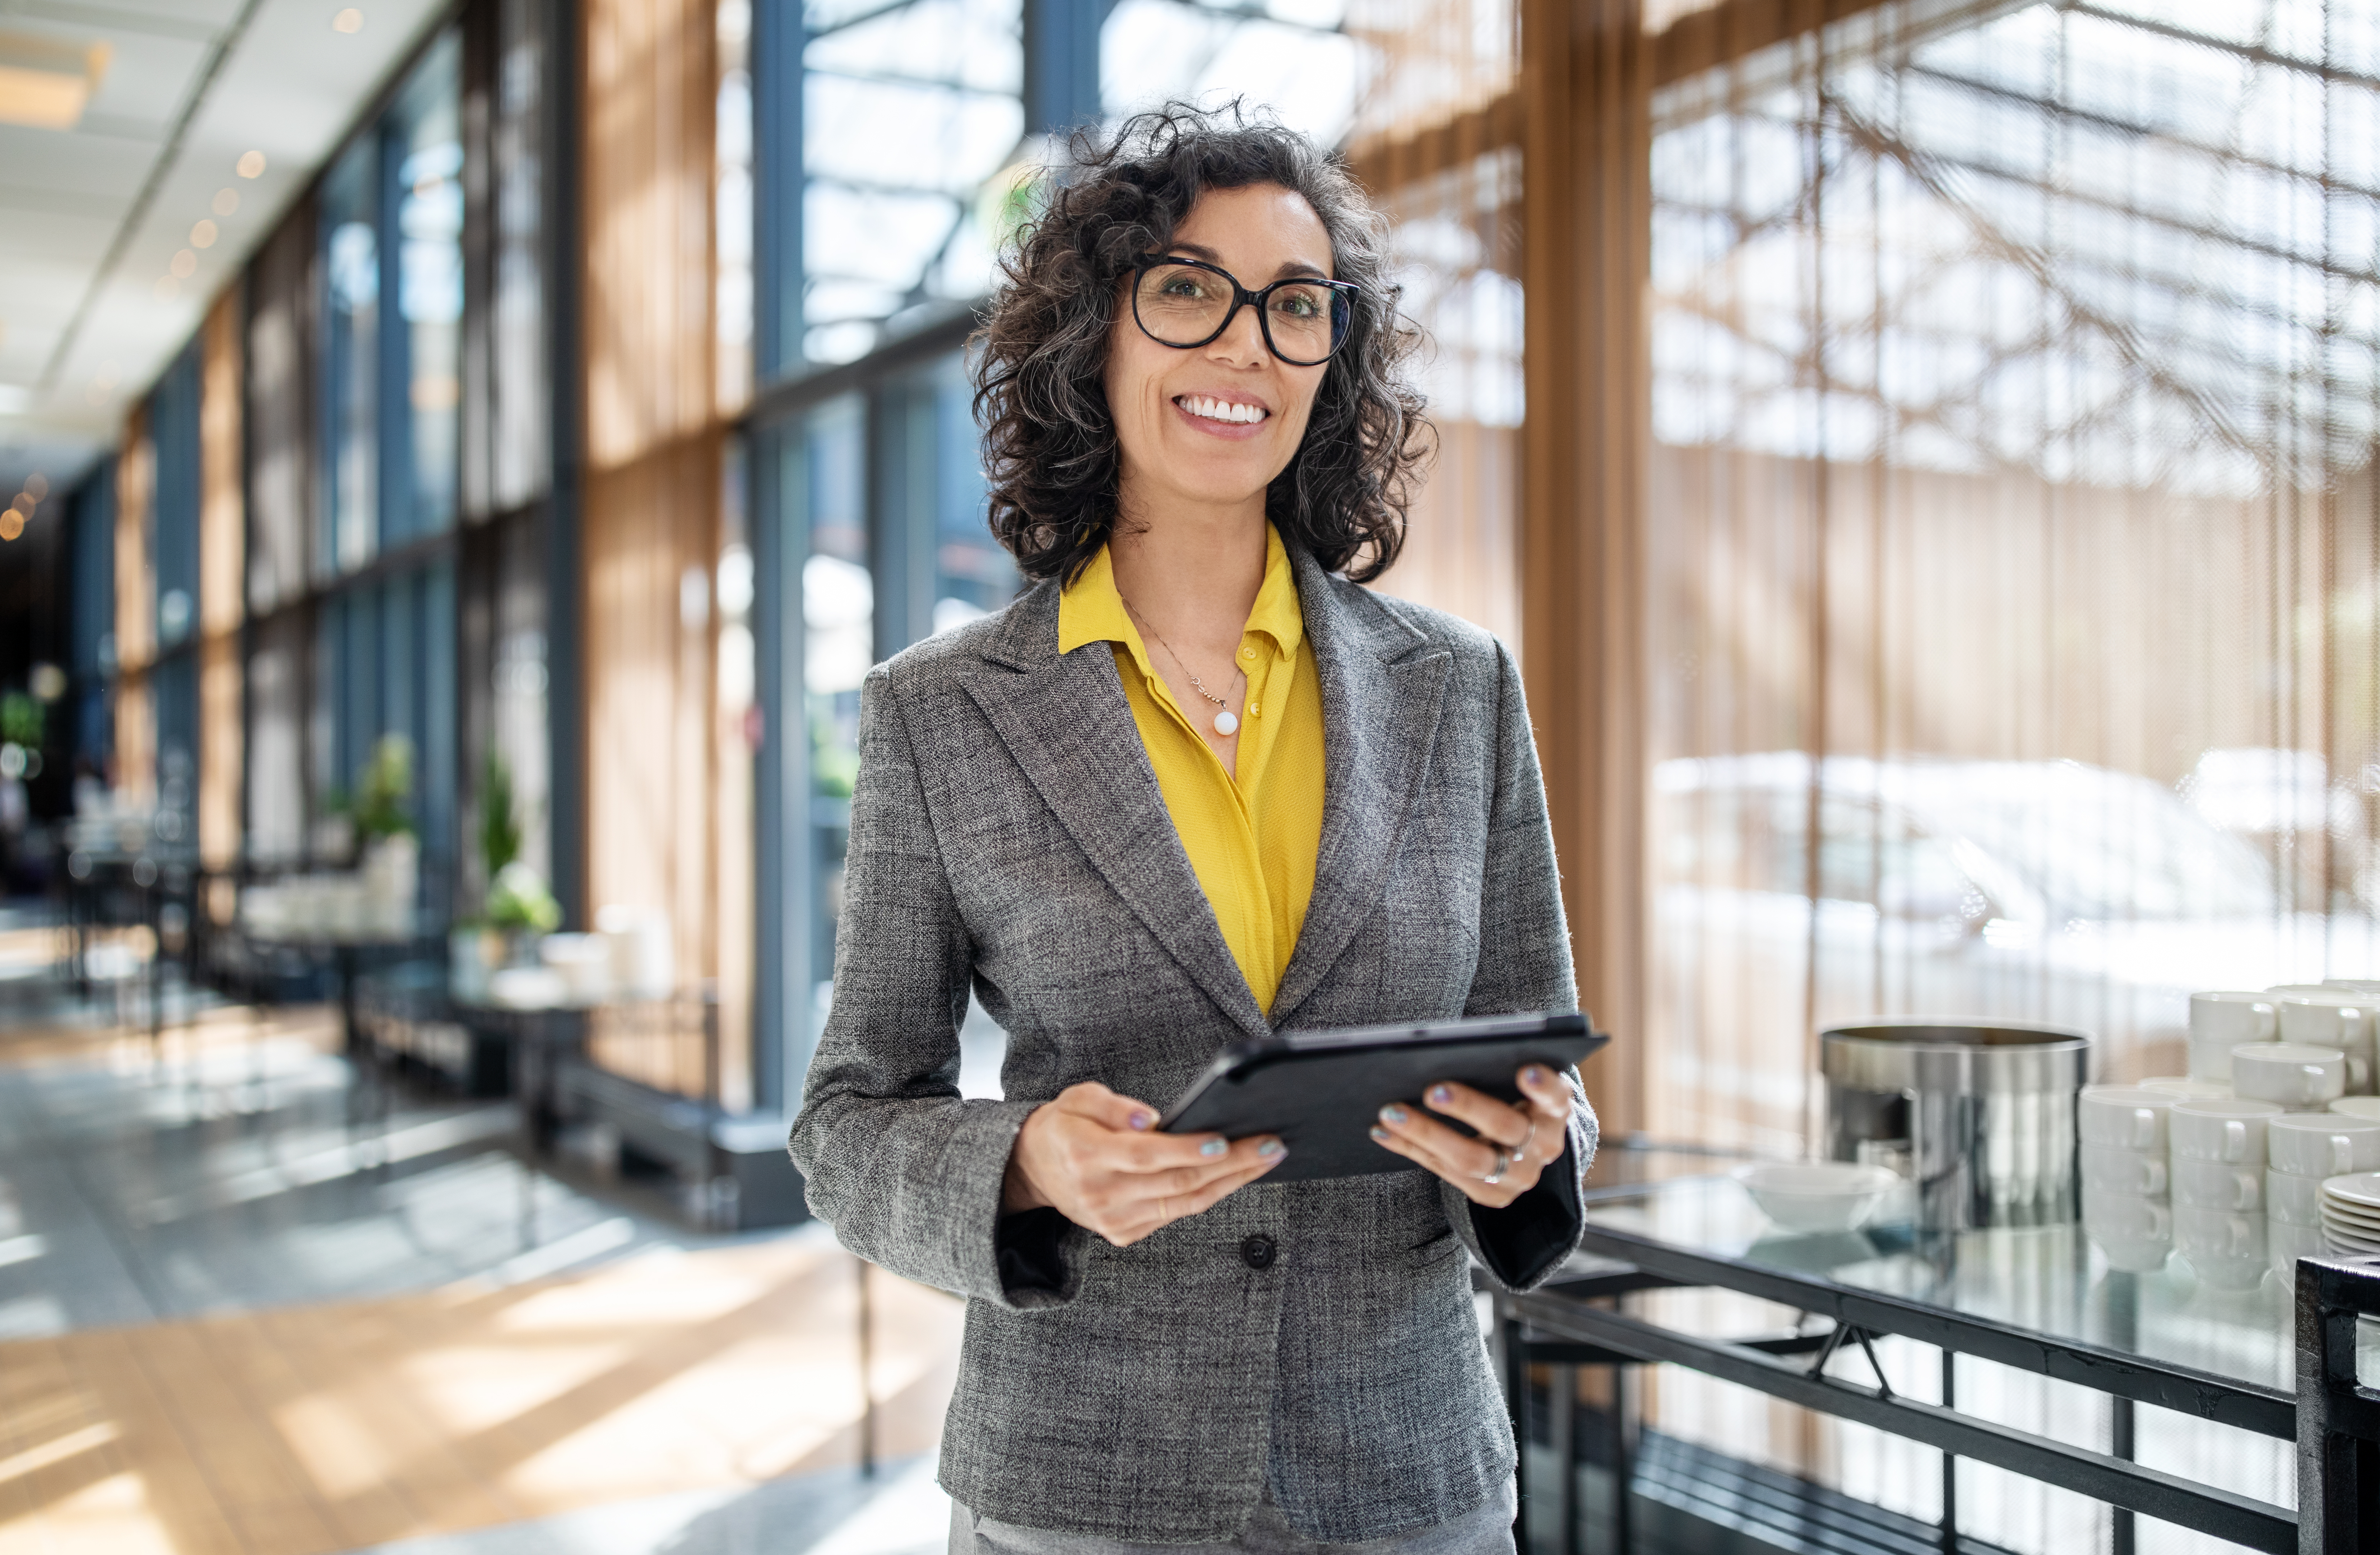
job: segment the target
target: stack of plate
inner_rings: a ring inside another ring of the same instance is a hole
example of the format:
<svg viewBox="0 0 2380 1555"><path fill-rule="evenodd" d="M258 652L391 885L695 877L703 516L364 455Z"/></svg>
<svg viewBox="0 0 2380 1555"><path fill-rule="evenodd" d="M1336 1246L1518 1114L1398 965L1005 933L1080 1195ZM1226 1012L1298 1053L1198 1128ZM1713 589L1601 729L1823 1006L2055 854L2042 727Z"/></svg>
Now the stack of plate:
<svg viewBox="0 0 2380 1555"><path fill-rule="evenodd" d="M2345 1255L2380 1255L2380 1172L2368 1172L2328 1177L2322 1184L2321 1213L2324 1234L2333 1252Z"/></svg>

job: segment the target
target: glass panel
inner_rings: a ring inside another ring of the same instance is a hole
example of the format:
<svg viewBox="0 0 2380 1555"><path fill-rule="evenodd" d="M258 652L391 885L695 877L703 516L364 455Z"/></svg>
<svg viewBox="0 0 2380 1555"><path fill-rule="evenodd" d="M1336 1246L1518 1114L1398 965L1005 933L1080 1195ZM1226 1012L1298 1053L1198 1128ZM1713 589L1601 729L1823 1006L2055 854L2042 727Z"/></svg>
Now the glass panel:
<svg viewBox="0 0 2380 1555"><path fill-rule="evenodd" d="M714 244L714 303L717 363L716 399L722 415L741 408L751 397L754 365L754 112L749 52L753 23L749 0L721 0L716 15L719 84L716 94Z"/></svg>
<svg viewBox="0 0 2380 1555"><path fill-rule="evenodd" d="M317 231L313 211L303 206L267 240L250 271L247 354L247 410L249 525L248 592L250 612L263 613L298 596L306 586L310 495L307 441L310 420L308 324L314 315L310 298Z"/></svg>
<svg viewBox="0 0 2380 1555"><path fill-rule="evenodd" d="M491 457L492 506L499 511L515 507L544 492L550 480L547 321L544 290L544 207L546 133L544 0L504 0L498 7L499 40L492 146L494 216L493 294L491 311L493 393Z"/></svg>
<svg viewBox="0 0 2380 1555"><path fill-rule="evenodd" d="M860 686L874 661L875 579L870 569L865 506L866 421L863 400L849 395L814 410L808 419L797 478L804 480L808 518L808 554L802 567L804 703L808 742L814 898L812 907L813 1041L831 1001L834 939L840 913L853 782L857 772Z"/></svg>
<svg viewBox="0 0 2380 1555"><path fill-rule="evenodd" d="M395 441L406 462L402 515L390 515L390 542L446 528L455 518L459 469L460 347L464 285L461 243L464 210L459 99L459 39L450 31L431 49L392 109L387 128L397 255L398 322L390 345L401 362L403 434Z"/></svg>
<svg viewBox="0 0 2380 1555"><path fill-rule="evenodd" d="M2186 993L2380 971L2380 508L2372 476L2380 286L2370 261L2380 222L2380 89L2347 61L2374 33L2380 9L2363 0L2272 55L2185 25L2023 7L1944 21L1907 5L1686 79L1655 96L1647 331L1652 360L1645 536L1652 785L1648 1127L1658 1136L1798 1151L1815 1112L1813 1031L1852 1017L1905 1011L2040 1020L2095 1032L2102 1075L2181 1070Z"/></svg>
<svg viewBox="0 0 2380 1555"><path fill-rule="evenodd" d="M979 433L973 418L972 395L962 359L953 356L940 366L932 377L936 526L935 578L929 629L937 633L1000 609L1014 596L1021 581L1010 555L990 534Z"/></svg>
<svg viewBox="0 0 2380 1555"><path fill-rule="evenodd" d="M303 625L298 614L287 613L256 626L244 685L247 703L246 779L247 783L246 847L251 859L267 864L297 861L304 852L304 823L309 806L304 782Z"/></svg>
<svg viewBox="0 0 2380 1555"><path fill-rule="evenodd" d="M335 162L322 188L320 219L326 298L322 391L322 492L316 576L354 569L369 559L378 543L378 442L379 299L382 271L376 221L378 148L376 137L366 133Z"/></svg>

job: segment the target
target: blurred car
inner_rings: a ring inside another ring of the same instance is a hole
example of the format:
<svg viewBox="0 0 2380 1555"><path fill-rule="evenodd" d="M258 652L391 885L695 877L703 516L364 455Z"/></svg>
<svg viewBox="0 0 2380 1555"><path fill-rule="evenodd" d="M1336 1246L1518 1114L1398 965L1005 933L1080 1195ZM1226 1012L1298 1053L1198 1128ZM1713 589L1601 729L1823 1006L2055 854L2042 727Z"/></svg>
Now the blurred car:
<svg viewBox="0 0 2380 1555"><path fill-rule="evenodd" d="M1653 1016L1681 1061L1663 1076L1692 1086L1757 1129L1799 1130L1816 1028L1862 1017L1916 1014L2025 1020L2083 1029L2102 1041L2095 1071L2120 1071L2137 1045L2183 1036L2189 991L2368 974L2376 964L2374 920L2360 906L2326 916L2295 909L2260 853L2151 778L2070 762L1828 757L1816 769L1803 752L1772 752L1665 760L1653 770L1649 867L1654 882ZM1820 843L1814 861L1807 842L1814 820Z"/></svg>

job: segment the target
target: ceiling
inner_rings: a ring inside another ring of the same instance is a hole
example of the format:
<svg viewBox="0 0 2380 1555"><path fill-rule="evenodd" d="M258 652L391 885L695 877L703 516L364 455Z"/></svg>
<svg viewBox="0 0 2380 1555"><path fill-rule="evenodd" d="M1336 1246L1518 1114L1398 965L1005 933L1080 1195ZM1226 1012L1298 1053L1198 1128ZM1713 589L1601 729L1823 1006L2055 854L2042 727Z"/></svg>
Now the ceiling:
<svg viewBox="0 0 2380 1555"><path fill-rule="evenodd" d="M441 0L0 0L0 491L14 491L37 473L60 491L116 440L125 410L194 333L204 312L447 6ZM69 128L6 120L67 117L80 100Z"/></svg>

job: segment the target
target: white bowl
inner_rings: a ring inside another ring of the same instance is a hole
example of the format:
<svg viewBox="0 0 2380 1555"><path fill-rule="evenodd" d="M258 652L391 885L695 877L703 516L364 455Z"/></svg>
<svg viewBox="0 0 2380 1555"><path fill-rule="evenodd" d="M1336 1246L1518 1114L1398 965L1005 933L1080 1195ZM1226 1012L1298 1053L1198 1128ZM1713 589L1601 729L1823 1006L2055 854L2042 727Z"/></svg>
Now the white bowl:
<svg viewBox="0 0 2380 1555"><path fill-rule="evenodd" d="M2232 1087L2226 1081L2183 1076L2155 1076L2138 1081L2135 1087L2174 1097L2178 1099L2217 1099L2234 1095ZM2228 1067L2228 1051L2227 1048L2226 1058Z"/></svg>
<svg viewBox="0 0 2380 1555"><path fill-rule="evenodd" d="M2334 1099L2326 1109L2331 1112L2355 1118L2380 1121L2380 1096L2355 1096L2351 1095Z"/></svg>
<svg viewBox="0 0 2380 1555"><path fill-rule="evenodd" d="M1764 1214L1781 1228L1799 1233L1850 1232L1865 1222L1900 1180L1891 1170L1879 1166L1829 1161L1755 1162L1736 1168L1732 1174L1746 1189Z"/></svg>

